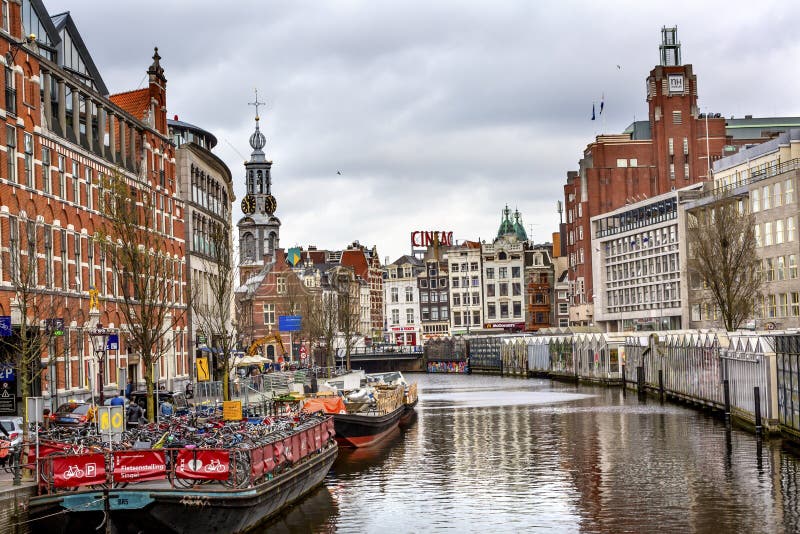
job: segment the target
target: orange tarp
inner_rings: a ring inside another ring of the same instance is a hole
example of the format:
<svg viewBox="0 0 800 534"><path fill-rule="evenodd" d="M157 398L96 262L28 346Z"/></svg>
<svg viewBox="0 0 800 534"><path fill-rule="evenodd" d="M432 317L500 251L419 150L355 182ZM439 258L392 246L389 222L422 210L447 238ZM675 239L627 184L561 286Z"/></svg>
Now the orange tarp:
<svg viewBox="0 0 800 534"><path fill-rule="evenodd" d="M312 398L306 399L302 410L307 413L313 413L319 411L323 411L326 413L331 414L346 413L346 408L342 398L337 396L338 397L320 398Z"/></svg>

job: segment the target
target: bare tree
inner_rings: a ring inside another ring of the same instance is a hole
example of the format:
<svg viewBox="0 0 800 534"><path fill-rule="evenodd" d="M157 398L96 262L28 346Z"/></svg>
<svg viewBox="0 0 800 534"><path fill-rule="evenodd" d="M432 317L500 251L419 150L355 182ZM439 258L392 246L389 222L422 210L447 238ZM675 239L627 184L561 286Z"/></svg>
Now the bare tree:
<svg viewBox="0 0 800 534"><path fill-rule="evenodd" d="M117 303L117 308L124 320L131 349L140 352L147 392L147 417L152 420L155 413L153 394L154 388L154 364L162 359L169 349L169 334L182 319L191 301L190 288L184 288L182 263L174 257L175 251L169 250L165 239L152 230L156 215L156 206L152 196L140 190L119 173L113 173L104 183L105 193L100 205L108 221L96 238L109 261L112 271L119 275L121 299Z"/></svg>
<svg viewBox="0 0 800 534"><path fill-rule="evenodd" d="M757 254L753 215L748 212L745 203L737 199L719 197L707 206L693 211L689 215L688 231L689 271L698 275L702 279L710 294L710 300L714 302L720 311L723 325L729 331L736 330L742 323L752 316L756 300L761 296L762 276L758 267L760 260Z"/></svg>
<svg viewBox="0 0 800 534"><path fill-rule="evenodd" d="M195 319L209 340L216 353L218 368L222 375L223 391L223 400L230 400L229 381L235 353L243 338L241 329L249 327L242 312L242 301L236 298L235 287L238 277L238 270L234 263L230 235L222 226L216 226L210 234L210 256L205 262L208 275L204 281L197 281L198 290L195 294L191 304Z"/></svg>
<svg viewBox="0 0 800 534"><path fill-rule="evenodd" d="M308 296L306 300L306 315L309 334L310 338L318 348L322 350L324 355L325 365L330 368L335 368L334 342L337 331L337 317L338 301L337 294L324 286L321 290Z"/></svg>
<svg viewBox="0 0 800 534"><path fill-rule="evenodd" d="M52 263L48 262L48 254L43 258L39 257L39 244L43 245L46 250L52 251L50 236L46 235L46 228L35 219L24 217L10 219L9 260L6 265L7 273L15 296L10 304L12 324L18 326L0 338L0 346L3 352L12 356L8 362L15 370L23 405L24 428L28 429L27 398L31 396L34 383L42 374L41 358L47 349L49 365L56 365L58 357L66 348L66 343L57 343L70 319L65 297L54 289ZM54 393L58 384L50 384L50 390Z"/></svg>
<svg viewBox="0 0 800 534"><path fill-rule="evenodd" d="M361 335L360 328L360 304L359 283L354 277L353 271L349 269L338 268L333 278L337 301L336 318L338 334L343 338L347 370L351 369L351 353Z"/></svg>

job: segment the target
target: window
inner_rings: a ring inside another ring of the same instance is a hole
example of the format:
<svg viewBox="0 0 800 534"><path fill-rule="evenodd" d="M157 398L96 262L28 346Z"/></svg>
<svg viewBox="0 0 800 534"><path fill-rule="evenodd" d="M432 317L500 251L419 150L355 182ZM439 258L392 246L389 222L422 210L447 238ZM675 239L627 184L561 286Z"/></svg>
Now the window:
<svg viewBox="0 0 800 534"><path fill-rule="evenodd" d="M287 281L286 277L282 276L278 276L277 279L277 293L280 294L286 294L287 290Z"/></svg>
<svg viewBox="0 0 800 534"><path fill-rule="evenodd" d="M686 180L690 180L690 167L688 163L685 163L684 166L684 179Z"/></svg>
<svg viewBox="0 0 800 534"><path fill-rule="evenodd" d="M437 280L435 279L431 279L430 282L430 288L433 289L437 289ZM425 282L425 280L422 281Z"/></svg>
<svg viewBox="0 0 800 534"><path fill-rule="evenodd" d="M406 323L408 324L412 324L415 322L414 319L414 309L412 308L406 308Z"/></svg>
<svg viewBox="0 0 800 534"><path fill-rule="evenodd" d="M794 202L794 194L793 179L787 179L784 183L784 204L788 205Z"/></svg>
<svg viewBox="0 0 800 534"><path fill-rule="evenodd" d="M506 302L501 302L500 305L500 317L501 319L510 317L509 316L509 310L508 303Z"/></svg>
<svg viewBox="0 0 800 534"><path fill-rule="evenodd" d="M496 318L496 304L494 303L488 303L487 306L487 315L489 319L493 319Z"/></svg>
<svg viewBox="0 0 800 534"><path fill-rule="evenodd" d="M754 227L754 235L755 243L756 247L761 247L762 245L761 234L761 227L759 224L755 224Z"/></svg>
<svg viewBox="0 0 800 534"><path fill-rule="evenodd" d="M521 291L521 284L518 282L513 282L512 285L512 295L515 296L521 296L522 292Z"/></svg>
<svg viewBox="0 0 800 534"><path fill-rule="evenodd" d="M772 222L765 222L764 227L764 245L769 246L773 244Z"/></svg>
<svg viewBox="0 0 800 534"><path fill-rule="evenodd" d="M689 144L688 139L689 138L685 137L683 139L683 153L684 155L688 155L689 153Z"/></svg>
<svg viewBox="0 0 800 534"><path fill-rule="evenodd" d="M786 270L785 259L783 256L779 256L776 260L776 280L782 281L786 279Z"/></svg>
<svg viewBox="0 0 800 534"><path fill-rule="evenodd" d="M566 303L559 303L558 306L558 312L560 315L564 315L568 314L568 304Z"/></svg>
<svg viewBox="0 0 800 534"><path fill-rule="evenodd" d="M486 268L486 277L489 281L490 280L494 279L494 268Z"/></svg>
<svg viewBox="0 0 800 534"><path fill-rule="evenodd" d="M6 131L7 135L7 177L9 181L17 183L16 161L17 159L16 152L17 141L16 136L17 135L15 126L7 125Z"/></svg>
<svg viewBox="0 0 800 534"><path fill-rule="evenodd" d="M63 199L66 197L66 178L65 161L65 157L59 154L58 157L59 184L59 197Z"/></svg>
<svg viewBox="0 0 800 534"><path fill-rule="evenodd" d="M516 318L520 318L522 315L522 305L520 301L514 301L512 305L513 311L513 316ZM537 318L537 323L542 323L545 321L543 320L538 320ZM537 316L540 315L544 316L542 314L537 314Z"/></svg>
<svg viewBox="0 0 800 534"><path fill-rule="evenodd" d="M472 293L472 304L475 305L479 305L480 303L480 297L479 293Z"/></svg>
<svg viewBox="0 0 800 534"><path fill-rule="evenodd" d="M673 111L672 114L673 124L678 125L678 124L682 124L682 115L681 111Z"/></svg>
<svg viewBox="0 0 800 534"><path fill-rule="evenodd" d="M461 301L460 294L458 293L454 293L452 297L453 305L454 306L460 306Z"/></svg>
<svg viewBox="0 0 800 534"><path fill-rule="evenodd" d="M453 322L454 326L461 326L461 312L457 311L453 311Z"/></svg>
<svg viewBox="0 0 800 534"><path fill-rule="evenodd" d="M455 288L459 288L459 280L456 276L456 278L453 278L451 282L451 287Z"/></svg>
<svg viewBox="0 0 800 534"><path fill-rule="evenodd" d="M766 210L771 208L771 199L770 190L769 186L764 186L761 191L762 201L762 210Z"/></svg>
<svg viewBox="0 0 800 534"><path fill-rule="evenodd" d="M775 244L782 244L784 240L784 233L783 229L784 221L779 218L775 223Z"/></svg>
<svg viewBox="0 0 800 534"><path fill-rule="evenodd" d="M413 302L414 300L413 288L411 286L407 286L405 289L405 302Z"/></svg>
<svg viewBox="0 0 800 534"><path fill-rule="evenodd" d="M776 182L773 186L773 207L781 207L783 199L782 190L782 186L781 182Z"/></svg>
<svg viewBox="0 0 800 534"><path fill-rule="evenodd" d="M472 287L479 287L479 279L477 276L473 276L472 279Z"/></svg>
<svg viewBox="0 0 800 534"><path fill-rule="evenodd" d="M499 270L499 277L500 279L504 279L508 278L508 271L507 267L500 267Z"/></svg>
<svg viewBox="0 0 800 534"><path fill-rule="evenodd" d="M421 279L420 282L420 287L423 288L427 288L428 286L428 281L425 279Z"/></svg>
<svg viewBox="0 0 800 534"><path fill-rule="evenodd" d="M7 114L16 115L16 100L15 77L14 71L6 65L5 72L5 101ZM4 20L8 20L5 16ZM7 6L3 5L5 9Z"/></svg>
<svg viewBox="0 0 800 534"><path fill-rule="evenodd" d="M443 320L447 320L449 317L449 308L446 306L445 306L441 308L441 319Z"/></svg>
<svg viewBox="0 0 800 534"><path fill-rule="evenodd" d="M786 219L786 242L793 242L795 239L796 233L795 220L794 215Z"/></svg>
<svg viewBox="0 0 800 534"><path fill-rule="evenodd" d="M617 167L620 168L624 168L628 166L628 162L627 159L623 159L619 158L617 160Z"/></svg>
<svg viewBox="0 0 800 534"><path fill-rule="evenodd" d="M271 325L275 323L275 304L269 304L265 303L263 306L263 319L265 325Z"/></svg>
<svg viewBox="0 0 800 534"><path fill-rule="evenodd" d="M29 187L35 187L33 158L34 154L34 143L33 136L28 133L24 133L24 165L26 184Z"/></svg>
<svg viewBox="0 0 800 534"><path fill-rule="evenodd" d="M503 282L499 284L499 296L508 296L508 283Z"/></svg>
<svg viewBox="0 0 800 534"><path fill-rule="evenodd" d="M42 153L42 191L46 193L50 193L50 174L51 156L50 149L46 147L42 147L41 151Z"/></svg>
<svg viewBox="0 0 800 534"><path fill-rule="evenodd" d="M637 167L638 165L638 159L634 158L629 160L629 166L632 167Z"/></svg>
<svg viewBox="0 0 800 534"><path fill-rule="evenodd" d="M93 173L91 168L87 166L85 169L86 195L86 207L89 209L93 209Z"/></svg>
<svg viewBox="0 0 800 534"><path fill-rule="evenodd" d="M399 301L399 289L396 287L392 287L390 290L390 298L392 303L398 303Z"/></svg>
<svg viewBox="0 0 800 534"><path fill-rule="evenodd" d="M496 285L494 284L487 284L486 288L487 296L488 297L493 297L497 296L495 291Z"/></svg>
<svg viewBox="0 0 800 534"><path fill-rule="evenodd" d="M751 211L754 213L760 211L760 190L756 188L751 191Z"/></svg>
<svg viewBox="0 0 800 534"><path fill-rule="evenodd" d="M427 292L421 292L420 296L421 298L420 299L421 303L428 303L429 301L429 296Z"/></svg>
<svg viewBox="0 0 800 534"><path fill-rule="evenodd" d="M797 258L793 253L788 256L788 275L789 279L795 279L798 277Z"/></svg>
<svg viewBox="0 0 800 534"><path fill-rule="evenodd" d="M521 270L522 269L518 266L514 266L516 267L512 267L512 278L520 278Z"/></svg>
<svg viewBox="0 0 800 534"><path fill-rule="evenodd" d="M673 138L669 138L668 141L668 154L670 155L674 155L674 142Z"/></svg>
<svg viewBox="0 0 800 534"><path fill-rule="evenodd" d="M800 316L800 293L796 292L791 292L791 316L796 317Z"/></svg>
<svg viewBox="0 0 800 534"><path fill-rule="evenodd" d="M10 28L9 13L9 4L8 0L2 0L2 29L8 32Z"/></svg>
<svg viewBox="0 0 800 534"><path fill-rule="evenodd" d="M471 262L470 265L470 270L473 271L478 271L479 269L478 262Z"/></svg>
<svg viewBox="0 0 800 534"><path fill-rule="evenodd" d="M392 320L392 324L396 325L399 324L399 309L393 309L391 310Z"/></svg>

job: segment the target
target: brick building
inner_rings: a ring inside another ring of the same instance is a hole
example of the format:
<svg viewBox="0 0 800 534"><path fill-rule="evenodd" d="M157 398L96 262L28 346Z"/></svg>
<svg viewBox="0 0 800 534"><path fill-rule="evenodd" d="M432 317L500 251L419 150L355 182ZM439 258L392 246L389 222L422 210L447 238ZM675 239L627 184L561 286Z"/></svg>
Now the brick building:
<svg viewBox="0 0 800 534"><path fill-rule="evenodd" d="M148 74L148 85L136 91L110 95L69 12L51 17L40 1L5 2L0 25L0 58L3 68L5 93L0 114L5 124L0 136L0 316L4 317L2 358L7 360L24 324L30 329L43 325L58 324L40 357L45 370L37 378L34 393L42 393L54 405L67 398L85 398L102 390L108 393L124 388L124 376L139 380L143 375L138 354L131 352L125 336L126 326L118 307L121 297L119 273L113 272L95 237L104 226L104 180L118 173L137 198L148 198L154 206L150 231L159 234L177 276L166 283L173 285L173 316L178 319L166 340L168 350L160 365L159 382L170 387L189 376L185 322L184 236L183 205L176 180L174 148L168 136L166 116L166 78L156 49ZM32 276L31 292L46 293L51 304L49 310L29 310L24 318L20 303L20 274L27 267ZM118 343L109 345L96 362L87 330L100 323L118 333ZM97 306L90 310L90 290L97 290ZM21 36L35 34L35 40Z"/></svg>
<svg viewBox="0 0 800 534"><path fill-rule="evenodd" d="M635 121L622 134L600 135L584 150L577 172L568 172L564 188L566 219L565 235L569 269L570 324L582 325L594 323L593 304L597 288L593 282L592 267L593 252L590 244L591 218L646 199L699 182L708 180L713 162L743 146L757 143L798 122L796 117L780 121L765 119L726 119L717 113L699 113L697 78L691 65L682 64L676 28L663 28L660 49L661 61L647 76L648 121Z"/></svg>

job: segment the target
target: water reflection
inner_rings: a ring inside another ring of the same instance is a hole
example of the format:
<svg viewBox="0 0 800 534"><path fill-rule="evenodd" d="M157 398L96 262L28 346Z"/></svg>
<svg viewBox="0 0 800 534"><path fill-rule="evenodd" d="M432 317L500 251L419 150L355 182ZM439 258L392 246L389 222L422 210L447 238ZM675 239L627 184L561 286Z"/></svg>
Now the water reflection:
<svg viewBox="0 0 800 534"><path fill-rule="evenodd" d="M417 420L376 448L342 452L326 480L325 499L318 498L313 507L316 518L295 531L338 532L536 531L579 532L794 532L800 529L798 486L798 456L775 441L762 441L701 413L668 403L640 403L634 395L625 397L620 390L584 387L545 381L450 375L416 375L421 387ZM285 517L288 521L300 507Z"/></svg>

